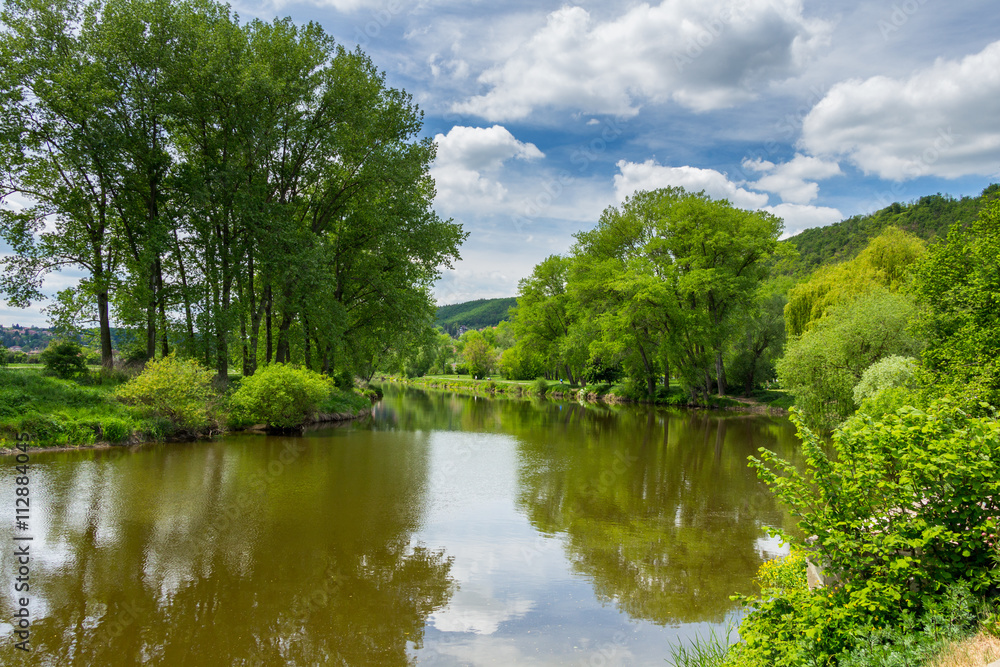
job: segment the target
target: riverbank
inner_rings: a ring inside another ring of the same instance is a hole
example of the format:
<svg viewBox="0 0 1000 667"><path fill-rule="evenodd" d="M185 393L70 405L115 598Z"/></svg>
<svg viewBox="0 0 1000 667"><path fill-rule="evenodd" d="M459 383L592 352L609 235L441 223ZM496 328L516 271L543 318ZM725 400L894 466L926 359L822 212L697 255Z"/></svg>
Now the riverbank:
<svg viewBox="0 0 1000 667"><path fill-rule="evenodd" d="M435 375L416 378L403 378L396 376L378 376L378 381L425 389L442 390L479 395L520 399L545 397L554 400L595 403L620 404L649 404L661 406L695 409L729 410L779 416L785 416L794 399L786 392L774 390L757 392L751 397L736 396L710 397L709 404L693 401L688 393L678 388L667 390L661 387L655 399L651 400L632 394L628 387L622 385L594 384L583 387L543 381L519 381L496 379L479 380L451 375Z"/></svg>
<svg viewBox="0 0 1000 667"><path fill-rule="evenodd" d="M30 434L29 446L50 451L63 451L90 448L128 447L160 442L179 442L215 437L228 432L236 432L262 425L242 423L234 419L227 400L240 379L234 379L226 392L212 398L211 410L212 418L199 428L183 428L142 405L127 405L116 397L117 390L130 378L126 375L91 372L81 378L69 380L44 375L40 367L28 368L9 368L0 370L0 454L11 454L18 434ZM357 390L332 390L323 403L323 409L304 419L302 426L361 418L371 414L372 397Z"/></svg>

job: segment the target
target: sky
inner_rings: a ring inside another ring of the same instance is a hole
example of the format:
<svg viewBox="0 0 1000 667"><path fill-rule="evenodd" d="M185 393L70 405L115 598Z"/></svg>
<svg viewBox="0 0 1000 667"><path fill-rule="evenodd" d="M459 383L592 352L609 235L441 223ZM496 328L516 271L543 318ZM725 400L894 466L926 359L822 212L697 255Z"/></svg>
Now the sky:
<svg viewBox="0 0 1000 667"><path fill-rule="evenodd" d="M634 191L675 185L728 200L737 207L770 211L785 220L785 236L929 194L977 195L990 183L1000 181L1000 13L994 0L666 0L659 2L390 0L234 1L241 19L287 17L301 23L315 21L349 49L359 45L385 73L388 85L406 90L425 113L423 134L437 141L435 210L470 232L458 262L435 285L434 296L443 305L474 299L517 295L517 283L547 256L569 252L577 232L593 228L605 208L619 205ZM44 324L43 303L21 311L0 300L0 323ZM70 271L50 281L52 292L76 280Z"/></svg>

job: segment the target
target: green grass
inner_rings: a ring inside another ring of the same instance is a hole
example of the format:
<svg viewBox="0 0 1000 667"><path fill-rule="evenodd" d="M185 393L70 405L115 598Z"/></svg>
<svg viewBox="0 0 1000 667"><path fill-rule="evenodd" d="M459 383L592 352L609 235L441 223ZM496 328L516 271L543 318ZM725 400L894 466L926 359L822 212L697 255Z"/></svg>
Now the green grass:
<svg viewBox="0 0 1000 667"><path fill-rule="evenodd" d="M796 398L789 392L785 390L771 389L769 390L757 390L752 393L752 397L761 403L770 407L779 408L787 410L793 406Z"/></svg>
<svg viewBox="0 0 1000 667"><path fill-rule="evenodd" d="M319 412L330 414L356 414L371 407L371 400L357 390L346 391L337 389L327 399L320 404Z"/></svg>
<svg viewBox="0 0 1000 667"><path fill-rule="evenodd" d="M162 428L159 424L143 419L138 410L118 403L112 396L120 382L108 380L87 384L43 375L41 366L31 365L27 368L10 367L0 370L0 440L12 442L17 434L27 432L35 436L35 444L42 446L87 445L104 440L105 424L114 441L122 440L121 433L123 429L156 432Z"/></svg>

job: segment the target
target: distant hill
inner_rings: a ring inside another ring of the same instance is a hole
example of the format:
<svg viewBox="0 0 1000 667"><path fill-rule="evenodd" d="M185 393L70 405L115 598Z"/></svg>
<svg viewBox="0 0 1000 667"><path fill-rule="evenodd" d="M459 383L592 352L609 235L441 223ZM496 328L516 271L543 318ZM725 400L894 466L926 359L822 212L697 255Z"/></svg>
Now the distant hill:
<svg viewBox="0 0 1000 667"><path fill-rule="evenodd" d="M798 248L800 257L790 272L802 275L809 274L821 264L834 263L852 259L865 247L870 239L878 235L886 226L896 226L928 241L945 236L949 227L956 222L967 224L974 220L985 203L990 200L1000 198L1000 184L991 184L977 197L964 197L956 199L948 195L937 194L922 197L909 204L895 203L871 214L855 216L829 226L808 229L784 241Z"/></svg>
<svg viewBox="0 0 1000 667"><path fill-rule="evenodd" d="M460 326L476 329L492 326L496 326L499 322L507 319L509 309L516 305L516 297L485 299L438 307L435 324L441 326L450 334L455 336Z"/></svg>

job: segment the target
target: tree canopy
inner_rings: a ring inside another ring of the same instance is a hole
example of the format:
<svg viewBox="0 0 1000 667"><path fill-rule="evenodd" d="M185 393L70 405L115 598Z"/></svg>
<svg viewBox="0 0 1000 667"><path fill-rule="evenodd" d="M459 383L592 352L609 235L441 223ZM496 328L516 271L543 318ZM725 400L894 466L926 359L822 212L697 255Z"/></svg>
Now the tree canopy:
<svg viewBox="0 0 1000 667"><path fill-rule="evenodd" d="M3 7L0 47L0 94L5 102L0 122L0 179L5 197L15 193L31 202L25 209L6 208L0 214L0 232L17 254L4 262L0 289L18 306L41 298L45 273L70 264L88 274L77 287L62 292L49 313L65 329L98 322L104 364L111 363L110 320L136 330L136 355L147 358L179 348L225 375L234 361L249 376L259 363L297 359L317 368L371 369L395 346L429 324L434 309L428 292L441 267L451 265L466 234L452 221L440 219L431 208L435 188L428 171L436 149L430 139L418 139L423 115L405 92L391 88L366 55L337 45L316 23L298 27L289 18L240 24L229 8L209 1L145 0L64 1L14 0Z"/></svg>

